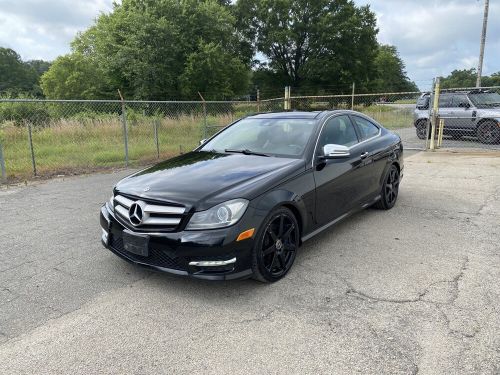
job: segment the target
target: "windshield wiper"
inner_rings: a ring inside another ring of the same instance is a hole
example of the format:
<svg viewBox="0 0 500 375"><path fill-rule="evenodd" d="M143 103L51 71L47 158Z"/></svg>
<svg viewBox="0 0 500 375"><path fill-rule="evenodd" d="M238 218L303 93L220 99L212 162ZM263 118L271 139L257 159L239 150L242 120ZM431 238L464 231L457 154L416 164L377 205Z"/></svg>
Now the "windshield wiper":
<svg viewBox="0 0 500 375"><path fill-rule="evenodd" d="M253 151L248 149L225 149L225 152L230 153L241 153L247 155L255 155L260 156L269 157L270 155Z"/></svg>

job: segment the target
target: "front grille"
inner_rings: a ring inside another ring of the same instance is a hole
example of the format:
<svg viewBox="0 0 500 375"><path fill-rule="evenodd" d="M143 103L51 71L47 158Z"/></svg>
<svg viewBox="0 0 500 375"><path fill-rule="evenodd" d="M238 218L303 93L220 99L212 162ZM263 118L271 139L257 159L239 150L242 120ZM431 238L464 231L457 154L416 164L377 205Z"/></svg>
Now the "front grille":
<svg viewBox="0 0 500 375"><path fill-rule="evenodd" d="M186 209L184 206L173 204L160 204L154 203L141 199L129 197L122 195L115 195L113 202L116 216L124 226L140 231L175 231L179 226L184 216Z"/></svg>
<svg viewBox="0 0 500 375"><path fill-rule="evenodd" d="M184 271L185 268L178 259L172 258L159 248L155 244L150 244L149 251L149 255L145 257L126 251L124 247L122 238L119 235L113 234L111 240L111 247L116 251L122 254L135 261L146 264L160 267Z"/></svg>

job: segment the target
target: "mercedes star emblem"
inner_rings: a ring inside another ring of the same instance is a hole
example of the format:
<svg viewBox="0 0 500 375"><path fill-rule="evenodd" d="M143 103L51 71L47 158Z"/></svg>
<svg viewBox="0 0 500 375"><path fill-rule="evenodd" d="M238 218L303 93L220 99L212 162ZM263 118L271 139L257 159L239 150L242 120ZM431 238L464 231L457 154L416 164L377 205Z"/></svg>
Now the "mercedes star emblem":
<svg viewBox="0 0 500 375"><path fill-rule="evenodd" d="M129 213L129 220L132 225L136 226L141 225L144 219L145 214L144 209L145 204L141 201L137 201L139 202L135 202L130 206Z"/></svg>

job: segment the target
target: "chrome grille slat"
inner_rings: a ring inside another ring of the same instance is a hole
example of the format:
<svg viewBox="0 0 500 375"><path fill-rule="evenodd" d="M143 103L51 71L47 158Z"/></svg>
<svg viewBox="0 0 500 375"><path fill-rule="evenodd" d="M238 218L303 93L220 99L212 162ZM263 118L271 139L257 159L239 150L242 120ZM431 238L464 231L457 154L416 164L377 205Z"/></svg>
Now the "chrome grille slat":
<svg viewBox="0 0 500 375"><path fill-rule="evenodd" d="M114 199L116 201L126 208L130 208L130 207L134 201L129 199L125 197L120 195L116 195Z"/></svg>
<svg viewBox="0 0 500 375"><path fill-rule="evenodd" d="M178 225L182 219L178 218L172 218L152 217L147 217L143 222L144 225Z"/></svg>
<svg viewBox="0 0 500 375"><path fill-rule="evenodd" d="M148 213L164 214L175 215L182 214L185 212L185 208L181 207L169 206L164 206L146 204L144 211Z"/></svg>
<svg viewBox="0 0 500 375"><path fill-rule="evenodd" d="M126 220L128 220L128 210L122 206L118 205L116 205L115 208L116 212L117 212Z"/></svg>
<svg viewBox="0 0 500 375"><path fill-rule="evenodd" d="M140 199L134 200L121 195L116 195L114 198L114 208L119 217L125 222L139 229L145 226L154 226L163 227L169 230L175 229L181 222L183 215L186 211L185 207L181 207L170 205L161 205L148 203ZM142 221L139 221L140 224L131 222L129 212L131 207L135 211L137 207L138 204L142 210Z"/></svg>

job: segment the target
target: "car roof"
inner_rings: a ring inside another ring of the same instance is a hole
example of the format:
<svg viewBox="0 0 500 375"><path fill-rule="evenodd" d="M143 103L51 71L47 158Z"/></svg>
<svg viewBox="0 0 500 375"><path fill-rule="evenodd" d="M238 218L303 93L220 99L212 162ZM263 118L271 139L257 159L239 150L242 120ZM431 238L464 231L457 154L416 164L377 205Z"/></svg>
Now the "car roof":
<svg viewBox="0 0 500 375"><path fill-rule="evenodd" d="M288 111L274 112L262 113L248 116L247 118L266 119L310 119L321 120L326 116L332 114L339 113L343 113L360 114L357 112L343 109L337 110L331 109L333 110L315 111Z"/></svg>
<svg viewBox="0 0 500 375"><path fill-rule="evenodd" d="M467 90L461 89L443 89L440 93L440 95L451 94L470 94L491 93L496 91L489 89L487 89L477 88L475 89L465 89ZM432 93L428 92L426 92L421 95L423 96L428 96Z"/></svg>
<svg viewBox="0 0 500 375"><path fill-rule="evenodd" d="M320 111L309 112L305 111L283 111L281 112L276 112L262 113L254 115L248 116L248 118L267 119L281 118L282 119L315 119L320 116L322 112Z"/></svg>

